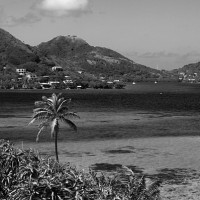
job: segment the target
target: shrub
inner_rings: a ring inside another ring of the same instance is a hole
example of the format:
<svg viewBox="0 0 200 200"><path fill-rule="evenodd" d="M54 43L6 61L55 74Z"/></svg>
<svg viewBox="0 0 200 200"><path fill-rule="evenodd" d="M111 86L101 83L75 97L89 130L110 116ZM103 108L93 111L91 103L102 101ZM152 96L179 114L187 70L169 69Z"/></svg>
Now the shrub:
<svg viewBox="0 0 200 200"><path fill-rule="evenodd" d="M140 177L136 176L129 168L124 167L111 176L105 175L101 173L99 174L91 170L87 173L78 170L68 164L62 165L50 158L43 158L37 153L32 150L23 150L14 148L12 144L8 141L0 140L0 199L5 200L57 200L65 200L69 199L74 200L138 200L158 200L159 198L158 182L156 182L147 187L146 185L144 176Z"/></svg>

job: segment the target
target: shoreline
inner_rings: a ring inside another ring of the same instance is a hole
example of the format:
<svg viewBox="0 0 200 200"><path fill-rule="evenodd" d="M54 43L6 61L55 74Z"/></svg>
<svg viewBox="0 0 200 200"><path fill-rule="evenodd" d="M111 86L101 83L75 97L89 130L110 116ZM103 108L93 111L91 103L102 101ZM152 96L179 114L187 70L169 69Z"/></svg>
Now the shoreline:
<svg viewBox="0 0 200 200"><path fill-rule="evenodd" d="M119 91L123 93L131 92L135 92L139 94L142 93L153 93L151 92L157 93L161 93L159 92L166 93L198 93L197 89L200 89L200 84L183 83L177 82L158 82L160 83L156 84L153 82L139 82L135 85L131 84L127 84L125 88L121 89L95 89L91 88L83 89L61 89L63 90L55 89L0 89L0 93L54 93L52 92L59 93L86 93L90 93L90 92L94 93L98 92L107 93Z"/></svg>

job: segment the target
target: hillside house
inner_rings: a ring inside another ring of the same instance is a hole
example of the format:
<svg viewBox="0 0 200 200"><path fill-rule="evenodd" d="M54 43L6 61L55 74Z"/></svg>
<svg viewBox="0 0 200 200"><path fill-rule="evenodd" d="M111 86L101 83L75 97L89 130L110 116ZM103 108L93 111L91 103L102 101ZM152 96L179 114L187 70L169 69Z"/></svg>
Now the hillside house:
<svg viewBox="0 0 200 200"><path fill-rule="evenodd" d="M53 68L52 66L52 71L58 71L56 72L63 71L63 68L60 66L54 66Z"/></svg>
<svg viewBox="0 0 200 200"><path fill-rule="evenodd" d="M44 83L48 83L50 79L50 77L48 76L43 76L39 78L39 82Z"/></svg>
<svg viewBox="0 0 200 200"><path fill-rule="evenodd" d="M33 73L29 73L31 72L27 73L25 74L27 75L25 75L28 80L36 80L37 79L37 75Z"/></svg>
<svg viewBox="0 0 200 200"><path fill-rule="evenodd" d="M73 81L70 76L65 76L65 80L62 82L66 84L71 83L72 85Z"/></svg>
<svg viewBox="0 0 200 200"><path fill-rule="evenodd" d="M63 83L67 84L68 83L72 83L74 82L70 79L66 80L64 80Z"/></svg>
<svg viewBox="0 0 200 200"><path fill-rule="evenodd" d="M40 85L42 88L43 89L50 89L51 87L51 85L47 83L40 83Z"/></svg>
<svg viewBox="0 0 200 200"><path fill-rule="evenodd" d="M77 89L82 89L82 87L83 86L79 85L78 84Z"/></svg>
<svg viewBox="0 0 200 200"><path fill-rule="evenodd" d="M22 68L18 68L20 69L16 69L16 72L20 75L24 76L26 72L26 69Z"/></svg>
<svg viewBox="0 0 200 200"><path fill-rule="evenodd" d="M61 83L58 81L50 81L47 83L51 85L51 86L56 85Z"/></svg>
<svg viewBox="0 0 200 200"><path fill-rule="evenodd" d="M80 74L82 74L84 72L82 71L76 71Z"/></svg>

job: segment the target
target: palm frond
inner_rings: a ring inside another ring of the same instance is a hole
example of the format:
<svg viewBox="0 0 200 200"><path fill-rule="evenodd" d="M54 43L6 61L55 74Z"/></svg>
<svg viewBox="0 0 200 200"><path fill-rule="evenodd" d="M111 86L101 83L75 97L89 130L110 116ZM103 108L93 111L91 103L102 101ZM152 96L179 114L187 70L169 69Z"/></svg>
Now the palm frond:
<svg viewBox="0 0 200 200"><path fill-rule="evenodd" d="M57 96L58 100L62 95L62 93L59 93Z"/></svg>
<svg viewBox="0 0 200 200"><path fill-rule="evenodd" d="M53 114L51 107L45 107L41 108L37 108L33 109L33 113L37 113L43 111L49 112L49 113Z"/></svg>
<svg viewBox="0 0 200 200"><path fill-rule="evenodd" d="M40 128L45 127L46 129L49 125L50 127L50 120L49 119L45 121L43 121L37 126Z"/></svg>
<svg viewBox="0 0 200 200"><path fill-rule="evenodd" d="M59 105L66 99L63 97L59 98L58 99L58 105Z"/></svg>
<svg viewBox="0 0 200 200"><path fill-rule="evenodd" d="M54 105L54 101L50 98L48 98L47 101L46 101L49 107L53 107Z"/></svg>
<svg viewBox="0 0 200 200"><path fill-rule="evenodd" d="M34 123L36 120L34 117L29 123L28 126Z"/></svg>
<svg viewBox="0 0 200 200"><path fill-rule="evenodd" d="M47 119L46 121L43 121L38 125L39 129L38 134L37 132L36 142L39 142L39 137L42 131L48 127L50 123Z"/></svg>
<svg viewBox="0 0 200 200"><path fill-rule="evenodd" d="M74 112L66 112L68 113L64 113L62 116L66 118L79 118L80 120L80 116L78 116L78 114Z"/></svg>
<svg viewBox="0 0 200 200"><path fill-rule="evenodd" d="M69 102L71 101L71 99L64 99L64 98L59 99L59 101L58 101L58 108L57 108L57 112L59 112L64 106L63 105L64 103L69 104ZM61 99L62 99L62 100ZM61 101L60 100L61 100Z"/></svg>
<svg viewBox="0 0 200 200"><path fill-rule="evenodd" d="M59 111L62 107L63 105L67 100L63 98L62 98L58 100L57 105L57 109L56 107L57 111L58 113Z"/></svg>
<svg viewBox="0 0 200 200"><path fill-rule="evenodd" d="M42 111L43 111L48 108L38 107L40 108L37 108L33 109L33 112L36 113Z"/></svg>
<svg viewBox="0 0 200 200"><path fill-rule="evenodd" d="M76 131L77 131L77 127L76 126L72 121L63 117L61 119L62 123L63 121L66 125L67 124Z"/></svg>
<svg viewBox="0 0 200 200"><path fill-rule="evenodd" d="M54 92L51 97L52 98L48 98L55 102L57 102L58 97L57 96Z"/></svg>
<svg viewBox="0 0 200 200"><path fill-rule="evenodd" d="M32 117L33 119L40 120L47 119L51 117L53 115L49 112L45 111L39 111L41 112L34 113Z"/></svg>
<svg viewBox="0 0 200 200"><path fill-rule="evenodd" d="M61 104L63 102L61 101L67 100L66 103L67 104L68 104L72 101L71 100L70 98L67 99L64 97L58 99L58 104Z"/></svg>
<svg viewBox="0 0 200 200"><path fill-rule="evenodd" d="M66 106L64 106L60 108L58 112L60 115L65 114L67 111L68 113L69 108Z"/></svg>
<svg viewBox="0 0 200 200"><path fill-rule="evenodd" d="M48 98L46 96L42 96L42 99L43 101L47 101Z"/></svg>
<svg viewBox="0 0 200 200"><path fill-rule="evenodd" d="M49 102L49 106L52 107L52 108L56 114L57 110L57 108L56 110L57 106L57 102L58 98L57 98L56 94L53 93L51 97L46 100Z"/></svg>
<svg viewBox="0 0 200 200"><path fill-rule="evenodd" d="M44 126L46 127L49 126L50 121L49 123L49 121L51 120L47 119L46 120L41 122L38 126L40 128ZM29 122L28 126L34 123L36 121L40 121L36 118L34 118Z"/></svg>
<svg viewBox="0 0 200 200"><path fill-rule="evenodd" d="M42 126L39 130L36 138L36 142L39 142L39 138L40 134L45 128L45 126Z"/></svg>
<svg viewBox="0 0 200 200"><path fill-rule="evenodd" d="M48 105L47 102L43 101L36 101L35 104L36 107L43 107Z"/></svg>
<svg viewBox="0 0 200 200"><path fill-rule="evenodd" d="M43 102L47 103L45 104L51 107L51 105L52 107L54 102L53 97L46 98L48 97L44 96L42 98ZM52 96L53 96L53 95L52 94Z"/></svg>

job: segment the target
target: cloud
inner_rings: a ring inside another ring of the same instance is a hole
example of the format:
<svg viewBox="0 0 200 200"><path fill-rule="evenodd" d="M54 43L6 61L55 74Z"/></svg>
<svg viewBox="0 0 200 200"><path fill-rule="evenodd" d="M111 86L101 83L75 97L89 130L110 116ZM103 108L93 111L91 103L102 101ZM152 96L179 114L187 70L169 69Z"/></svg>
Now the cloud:
<svg viewBox="0 0 200 200"><path fill-rule="evenodd" d="M4 8L0 6L0 21L3 21L4 15Z"/></svg>
<svg viewBox="0 0 200 200"><path fill-rule="evenodd" d="M151 58L162 58L160 57L170 58L179 56L179 54L170 52L161 51L159 52L146 52L142 54L138 54L136 55L142 58L148 58L146 59Z"/></svg>
<svg viewBox="0 0 200 200"><path fill-rule="evenodd" d="M133 52L130 52L126 53L126 56L132 59L136 62L144 65L149 66L153 68L164 69L169 69L167 70L176 69L182 67L187 64L199 62L200 58L200 52L198 51L191 51L184 54L182 54L174 52L167 52L163 51L157 52L144 52L144 53L132 51Z"/></svg>
<svg viewBox="0 0 200 200"><path fill-rule="evenodd" d="M6 17L6 19L4 23L4 26L15 26L24 24L28 24L29 25L37 22L41 20L42 19L38 16L32 13L27 13L26 15L18 18L13 16L10 16Z"/></svg>
<svg viewBox="0 0 200 200"><path fill-rule="evenodd" d="M43 0L41 4L41 6L43 9L50 10L68 10L66 11L75 10L82 10L86 8L88 4L88 0Z"/></svg>
<svg viewBox="0 0 200 200"><path fill-rule="evenodd" d="M4 7L0 7L0 25L4 27L11 27L24 24L28 24L29 25L37 22L41 20L41 19L42 18L37 15L31 12L30 12L25 15L21 17L18 17L6 15L5 10L4 12Z"/></svg>
<svg viewBox="0 0 200 200"><path fill-rule="evenodd" d="M4 7L0 5L0 26L5 27L12 27L20 25L28 25L36 23L42 20L44 16L47 17L51 17L52 21L55 17L79 17L85 14L91 13L92 11L91 7L92 5L92 0L34 0L34 2L27 13L25 15L21 16L8 15L5 11Z"/></svg>
<svg viewBox="0 0 200 200"><path fill-rule="evenodd" d="M80 16L83 14L85 14L91 12L91 11L89 7L89 0L42 0L42 1L37 3L36 8L42 12L39 12L43 15L60 17L65 16Z"/></svg>

